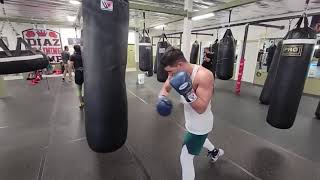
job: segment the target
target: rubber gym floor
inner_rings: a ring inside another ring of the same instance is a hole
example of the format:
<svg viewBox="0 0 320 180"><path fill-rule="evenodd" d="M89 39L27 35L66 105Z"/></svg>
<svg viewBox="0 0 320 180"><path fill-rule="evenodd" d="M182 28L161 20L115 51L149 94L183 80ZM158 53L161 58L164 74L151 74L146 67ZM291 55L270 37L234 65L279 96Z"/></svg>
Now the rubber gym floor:
<svg viewBox="0 0 320 180"><path fill-rule="evenodd" d="M79 109L75 85L71 83L63 83L60 78L48 78L50 91L45 80L36 86L31 86L24 80L6 81L9 97L0 100L0 180L151 180L181 180L179 158L184 131L183 107L179 102L178 96L173 91L170 96L174 103L174 107L172 115L166 118L159 116L155 110L155 104L161 84L157 82L155 76L145 79L145 85L136 85L137 72L127 72L127 86L129 127L127 143L121 149L114 153L108 154L98 154L91 151L86 143L84 121L84 112ZM294 126L288 130L275 129L266 123L267 106L259 104L258 98L261 91L261 87L246 84L242 84L242 91L240 97L233 94L235 82L217 80L212 108L215 115L214 131L209 135L215 146L225 149L225 155L214 164L207 161L205 149L195 160L196 180L320 180L320 174L320 121L314 119L314 114L319 98L307 96L302 97Z"/></svg>

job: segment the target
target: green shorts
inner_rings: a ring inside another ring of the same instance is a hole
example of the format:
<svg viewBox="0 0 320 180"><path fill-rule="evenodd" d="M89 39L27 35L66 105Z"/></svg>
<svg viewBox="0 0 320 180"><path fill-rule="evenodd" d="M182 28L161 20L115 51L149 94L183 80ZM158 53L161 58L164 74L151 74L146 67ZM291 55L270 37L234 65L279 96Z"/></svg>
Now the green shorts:
<svg viewBox="0 0 320 180"><path fill-rule="evenodd" d="M189 154L195 155L199 155L206 139L208 135L209 134L201 135L196 135L189 132L186 132L185 135L183 145L187 145L186 146L188 150Z"/></svg>

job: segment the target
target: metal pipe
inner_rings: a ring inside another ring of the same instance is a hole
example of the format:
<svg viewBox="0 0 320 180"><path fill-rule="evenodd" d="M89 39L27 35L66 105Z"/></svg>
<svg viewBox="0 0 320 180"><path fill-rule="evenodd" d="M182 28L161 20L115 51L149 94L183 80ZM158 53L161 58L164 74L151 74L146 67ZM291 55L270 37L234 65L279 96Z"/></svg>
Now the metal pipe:
<svg viewBox="0 0 320 180"><path fill-rule="evenodd" d="M254 26L260 26L269 28L273 28L282 30L286 27L285 26L281 26L266 24L251 24Z"/></svg>
<svg viewBox="0 0 320 180"><path fill-rule="evenodd" d="M302 16L300 15L304 12L303 11L299 11L299 12L284 14L285 15L280 15L263 18L256 18L252 20L247 20L238 22L234 22L230 24L230 27L236 26L240 26L248 24L253 25L261 23L276 21L291 19L298 18ZM212 26L212 27L196 29L192 30L192 32L197 32L210 30L224 28L224 27L228 27L228 24L223 24L225 25ZM319 15L320 13L320 9L318 8L316 9L309 10L307 15L310 16Z"/></svg>
<svg viewBox="0 0 320 180"><path fill-rule="evenodd" d="M249 29L249 25L248 23L245 27L245 31L243 43L242 48L241 58L244 59L245 55L246 46L247 42L248 33Z"/></svg>

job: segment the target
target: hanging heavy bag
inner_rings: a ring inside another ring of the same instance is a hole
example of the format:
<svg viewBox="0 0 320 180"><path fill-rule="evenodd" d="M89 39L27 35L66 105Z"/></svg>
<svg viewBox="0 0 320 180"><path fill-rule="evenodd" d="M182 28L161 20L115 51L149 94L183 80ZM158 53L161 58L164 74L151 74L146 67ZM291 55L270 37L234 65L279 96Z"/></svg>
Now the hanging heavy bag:
<svg viewBox="0 0 320 180"><path fill-rule="evenodd" d="M157 64L158 62L157 69L157 80L160 82L165 82L167 79L168 75L167 71L165 71L164 67L160 62L162 57L165 52L165 50L171 45L166 41L160 41L158 44L159 49L158 47L157 58Z"/></svg>
<svg viewBox="0 0 320 180"><path fill-rule="evenodd" d="M4 51L0 51L0 75L11 74L29 72L47 68L49 64L49 61L46 55L42 52L38 50L32 49L32 48L22 37L18 37L17 39L17 43L16 50L9 50L4 42L0 37L0 48ZM24 44L26 50L21 50L21 44Z"/></svg>
<svg viewBox="0 0 320 180"><path fill-rule="evenodd" d="M219 79L224 80L228 80L232 78L233 77L233 73L235 56L235 49L236 51L235 44L235 40L233 36L232 31L229 29L227 29L222 39L220 40L218 50L218 55L216 67L216 74Z"/></svg>
<svg viewBox="0 0 320 180"><path fill-rule="evenodd" d="M117 151L125 142L127 137L128 117L127 97L125 79L127 59L128 36L129 16L129 5L128 0L122 0L112 1L114 5L102 8L100 0L83 0L83 30L84 44L83 57L84 61L85 99L86 104L85 109L85 122L87 141L90 147L93 151L103 153Z"/></svg>
<svg viewBox="0 0 320 180"><path fill-rule="evenodd" d="M320 119L320 101L319 101L315 114L316 118L319 119Z"/></svg>
<svg viewBox="0 0 320 180"><path fill-rule="evenodd" d="M197 64L199 52L199 46L200 48L198 41L195 41L192 46L190 57L190 63L193 64Z"/></svg>
<svg viewBox="0 0 320 180"><path fill-rule="evenodd" d="M152 46L151 42L150 37L145 37L143 32L143 36L140 40L139 45L139 69L142 71L150 71L150 69L153 69L152 50Z"/></svg>
<svg viewBox="0 0 320 180"><path fill-rule="evenodd" d="M312 29L308 27L308 20L305 16L300 18L297 24L296 28L288 32L287 37L284 39L281 53L276 76L272 91L271 100L267 117L267 122L274 127L282 129L287 129L291 127L294 123L299 104L302 94L304 86L308 71L310 61L313 54L315 43L316 45L316 33ZM304 26L305 27L301 28L301 24L304 19Z"/></svg>
<svg viewBox="0 0 320 180"><path fill-rule="evenodd" d="M275 51L267 77L261 93L259 99L262 104L269 105L272 92L272 89L274 82L278 66L280 55L282 49L282 45L283 41L282 40L277 44L277 48Z"/></svg>
<svg viewBox="0 0 320 180"><path fill-rule="evenodd" d="M210 50L213 54L214 55L212 61L212 71L214 74L215 77L216 67L218 55L218 46L219 48L218 38L213 45L212 43L211 47L210 45Z"/></svg>

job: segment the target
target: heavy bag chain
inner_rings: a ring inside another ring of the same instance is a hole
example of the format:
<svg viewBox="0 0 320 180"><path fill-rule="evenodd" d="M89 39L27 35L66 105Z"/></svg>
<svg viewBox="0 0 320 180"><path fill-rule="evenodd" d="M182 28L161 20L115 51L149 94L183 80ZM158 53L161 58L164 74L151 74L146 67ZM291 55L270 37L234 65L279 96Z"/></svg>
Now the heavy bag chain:
<svg viewBox="0 0 320 180"><path fill-rule="evenodd" d="M229 22L228 26L230 29L231 23L231 19L232 9L230 9L229 12L229 20L228 24Z"/></svg>
<svg viewBox="0 0 320 180"><path fill-rule="evenodd" d="M10 21L6 13L5 9L5 5L3 3L2 6L2 10L7 22L8 22L9 25L12 30L16 35L16 36L20 36L20 35L16 30L13 25Z"/></svg>

